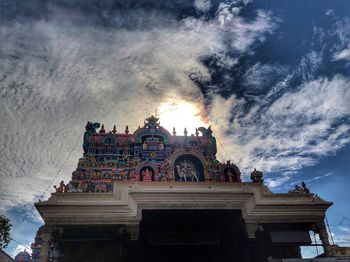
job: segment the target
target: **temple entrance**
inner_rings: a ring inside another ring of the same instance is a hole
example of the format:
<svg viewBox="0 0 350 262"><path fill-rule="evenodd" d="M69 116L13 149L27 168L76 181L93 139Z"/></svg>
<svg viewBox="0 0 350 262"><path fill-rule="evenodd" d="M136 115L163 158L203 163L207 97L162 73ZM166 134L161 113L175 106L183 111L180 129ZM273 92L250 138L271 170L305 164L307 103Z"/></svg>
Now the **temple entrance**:
<svg viewBox="0 0 350 262"><path fill-rule="evenodd" d="M241 211L237 210L143 210L142 215L142 220L140 224L140 232L139 239L144 251L143 261L150 261L154 262L161 261L192 261L204 262L219 261L244 261L245 252L242 248L243 243L246 243L246 236L242 219Z"/></svg>

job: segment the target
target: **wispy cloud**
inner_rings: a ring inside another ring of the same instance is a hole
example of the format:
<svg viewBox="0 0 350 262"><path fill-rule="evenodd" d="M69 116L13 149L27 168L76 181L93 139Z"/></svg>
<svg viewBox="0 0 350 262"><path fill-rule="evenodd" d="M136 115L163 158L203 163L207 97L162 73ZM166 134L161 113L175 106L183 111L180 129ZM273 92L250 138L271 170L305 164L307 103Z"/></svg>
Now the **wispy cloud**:
<svg viewBox="0 0 350 262"><path fill-rule="evenodd" d="M0 161L0 169L2 180L0 187L1 208L8 209L25 205L38 199L63 163L75 141L80 135L87 120L99 121L106 124L107 129L116 123L118 130L123 130L127 123L131 129L135 128L166 99L176 97L192 102L207 104L206 98L190 74L195 73L196 77L209 82L212 76L202 60L211 57L216 57L217 64L226 67L233 66L241 55L250 50L254 43L263 41L266 33L272 32L275 25L270 13L260 10L249 19L243 19L240 14L244 6L236 3L220 5L213 18L187 16L181 19L167 12L136 9L127 9L121 14L104 14L103 20L107 19L112 26L105 28L90 21L91 17L50 5L50 16L45 19L30 19L26 23L16 22L1 25L0 30L1 45L0 54L2 61L0 68L1 122L0 131L2 135L0 139L3 156ZM81 154L81 150L78 146L74 151L55 183L62 179L68 180ZM226 106L232 106L229 99ZM233 48L234 54L229 52Z"/></svg>
<svg viewBox="0 0 350 262"><path fill-rule="evenodd" d="M29 253L30 255L32 251L30 248L29 248L21 244L16 244L16 245L10 252L10 256L14 258L19 252L21 252L25 251Z"/></svg>
<svg viewBox="0 0 350 262"><path fill-rule="evenodd" d="M316 163L319 158L333 153L350 142L350 126L349 122L350 108L348 102L350 98L350 80L344 76L338 75L330 79L322 78L306 82L293 91L286 92L270 104L265 101L259 101L247 111L244 106L246 102L242 99L238 100L234 97L226 100L213 103L213 120L216 125L222 144L231 146L226 147L227 154L221 157L235 159L241 167L251 169L255 167L268 172L291 172ZM215 119L214 115L223 115L222 118ZM226 121L232 119L231 123Z"/></svg>
<svg viewBox="0 0 350 262"><path fill-rule="evenodd" d="M334 54L334 60L350 60L350 44L344 49L339 51Z"/></svg>
<svg viewBox="0 0 350 262"><path fill-rule="evenodd" d="M339 226L338 229L338 233L333 235L334 243L340 246L350 246L350 227L343 226Z"/></svg>
<svg viewBox="0 0 350 262"><path fill-rule="evenodd" d="M335 50L333 54L333 59L336 60L350 60L350 18L344 18L336 22L334 36L338 39L339 43L335 46Z"/></svg>
<svg viewBox="0 0 350 262"><path fill-rule="evenodd" d="M291 179L291 176L282 176L284 177L269 178L264 180L267 185L270 189L274 189L279 187L286 183L287 182Z"/></svg>

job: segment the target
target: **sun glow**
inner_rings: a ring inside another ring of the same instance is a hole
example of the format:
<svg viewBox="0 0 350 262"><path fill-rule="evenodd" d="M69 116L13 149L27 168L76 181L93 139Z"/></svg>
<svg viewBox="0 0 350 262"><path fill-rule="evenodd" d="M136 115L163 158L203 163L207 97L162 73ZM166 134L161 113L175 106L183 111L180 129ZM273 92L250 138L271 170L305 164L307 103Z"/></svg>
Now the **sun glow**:
<svg viewBox="0 0 350 262"><path fill-rule="evenodd" d="M199 105L193 102L181 101L172 99L165 102L161 103L157 109L158 113L158 117L160 118L160 122L161 126L165 127L168 131L172 132L174 126L176 129L177 135L183 135L184 131L184 128L186 128L188 132L188 136L195 133L195 129L201 126L208 126L203 119Z"/></svg>

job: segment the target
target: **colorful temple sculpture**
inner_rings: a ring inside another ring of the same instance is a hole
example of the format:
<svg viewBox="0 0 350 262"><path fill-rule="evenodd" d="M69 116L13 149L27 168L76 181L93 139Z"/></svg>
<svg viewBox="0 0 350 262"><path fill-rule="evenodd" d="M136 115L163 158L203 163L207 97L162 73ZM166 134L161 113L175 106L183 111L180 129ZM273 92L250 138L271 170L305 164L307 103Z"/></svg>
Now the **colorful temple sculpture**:
<svg viewBox="0 0 350 262"><path fill-rule="evenodd" d="M161 126L158 118L151 116L145 120L144 125L131 133L127 125L122 133L117 132L115 125L111 131L106 131L103 124L87 122L83 139L83 157L79 159L77 168L72 174L71 180L66 184L62 180L49 200L34 204L45 222L33 246L33 261L45 262L50 261L131 261L198 261L202 262L219 261L265 262L270 258L300 258L300 246L311 244L309 231L317 232L322 242L325 256L332 256L332 251L324 221L326 209L333 204L311 193L304 183L286 194L274 194L263 184L263 172L256 170L252 171L249 182L242 182L239 168L229 161L222 163L216 159L217 147L211 128L198 127L194 135L189 135L186 128L181 136L175 129L171 133Z"/></svg>
<svg viewBox="0 0 350 262"><path fill-rule="evenodd" d="M40 227L37 232L36 234L34 243L31 244L32 254L32 262L39 262L40 257L40 253L42 240L41 234L42 234L43 227Z"/></svg>
<svg viewBox="0 0 350 262"><path fill-rule="evenodd" d="M199 127L194 135L188 136L186 129L183 136L176 135L175 129L171 135L167 130L160 126L158 118L153 116L147 118L142 128L138 128L133 134L129 133L128 125L123 133L117 133L116 126L109 132L105 131L104 125L97 131L101 124L87 122L83 145L84 155L79 161L77 169L72 173L72 179L67 186L62 180L59 186L55 187L57 192L112 192L113 182L142 181L149 182L172 181L195 182L207 181L230 182L241 182L240 172L237 166L229 162L221 164L216 158L216 139L212 135L211 128Z"/></svg>
<svg viewBox="0 0 350 262"><path fill-rule="evenodd" d="M25 250L19 253L15 256L15 261L18 262L32 262L31 255Z"/></svg>

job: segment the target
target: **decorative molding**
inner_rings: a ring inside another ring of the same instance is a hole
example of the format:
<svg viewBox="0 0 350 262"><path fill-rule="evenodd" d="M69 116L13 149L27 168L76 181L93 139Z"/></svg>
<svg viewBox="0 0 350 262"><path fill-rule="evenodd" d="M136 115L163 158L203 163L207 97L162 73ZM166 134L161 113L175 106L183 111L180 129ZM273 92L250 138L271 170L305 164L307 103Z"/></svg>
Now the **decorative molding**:
<svg viewBox="0 0 350 262"><path fill-rule="evenodd" d="M202 182L197 183L175 182L150 183L144 182L129 183L114 183L114 193L54 193L47 201L36 203L35 205L47 225L119 224L132 227L133 237L137 236L136 232L142 217L142 209L232 209L241 210L246 224L306 222L315 223L323 221L325 212L332 203L324 201L309 194L273 194L266 190L265 185L253 183L224 183Z"/></svg>

